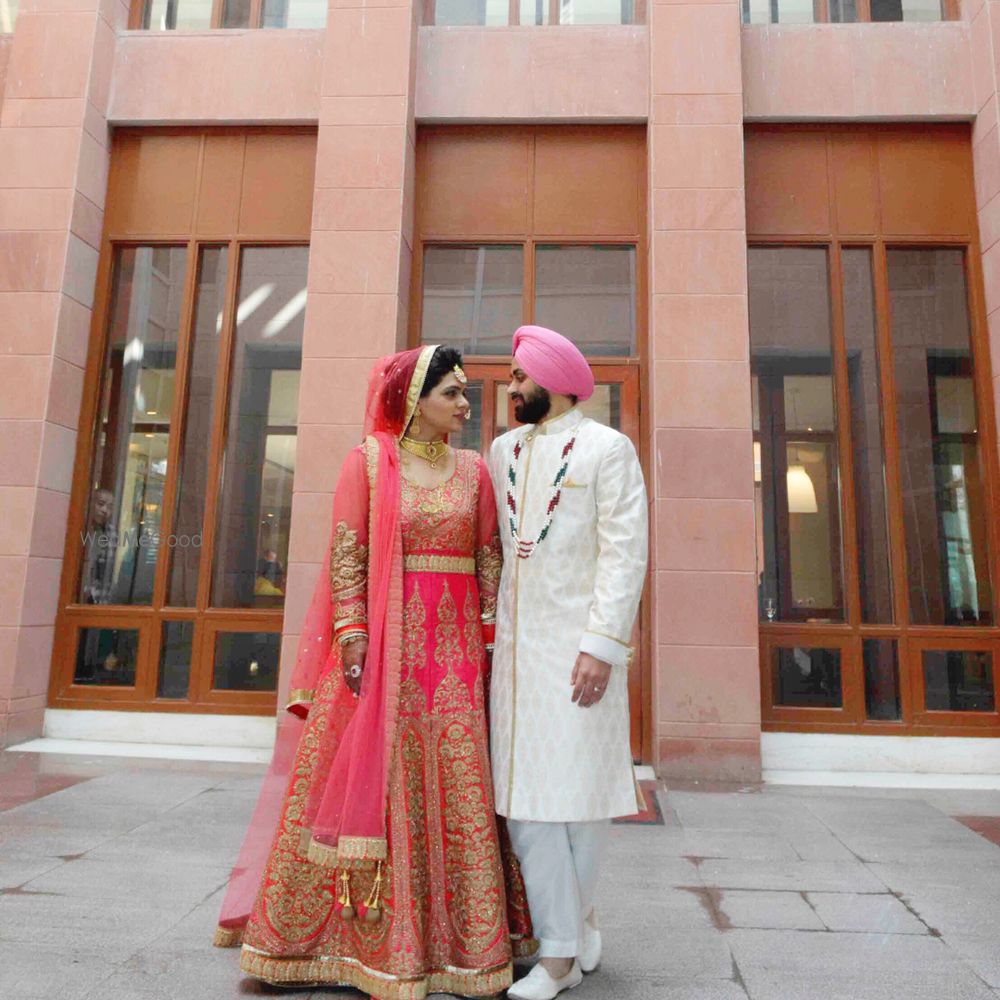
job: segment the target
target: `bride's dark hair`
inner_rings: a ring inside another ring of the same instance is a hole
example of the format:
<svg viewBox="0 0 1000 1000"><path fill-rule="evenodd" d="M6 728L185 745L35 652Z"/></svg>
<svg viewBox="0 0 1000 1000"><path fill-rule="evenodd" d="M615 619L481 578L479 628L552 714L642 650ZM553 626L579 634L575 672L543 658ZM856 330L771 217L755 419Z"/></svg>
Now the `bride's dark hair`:
<svg viewBox="0 0 1000 1000"><path fill-rule="evenodd" d="M453 347L441 345L436 349L431 359L419 398L425 398L457 364L461 368L463 358L460 351Z"/></svg>

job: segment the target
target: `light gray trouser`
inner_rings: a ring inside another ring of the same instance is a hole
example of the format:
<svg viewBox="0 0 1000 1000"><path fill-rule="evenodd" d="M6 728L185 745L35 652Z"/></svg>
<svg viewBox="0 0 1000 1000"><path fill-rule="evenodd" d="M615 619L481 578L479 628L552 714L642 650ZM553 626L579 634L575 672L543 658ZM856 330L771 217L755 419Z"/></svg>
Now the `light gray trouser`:
<svg viewBox="0 0 1000 1000"><path fill-rule="evenodd" d="M539 957L575 957L579 952L584 920L591 912L601 864L610 833L610 820L558 823L507 820L514 851L519 859L532 919L535 937L539 940Z"/></svg>

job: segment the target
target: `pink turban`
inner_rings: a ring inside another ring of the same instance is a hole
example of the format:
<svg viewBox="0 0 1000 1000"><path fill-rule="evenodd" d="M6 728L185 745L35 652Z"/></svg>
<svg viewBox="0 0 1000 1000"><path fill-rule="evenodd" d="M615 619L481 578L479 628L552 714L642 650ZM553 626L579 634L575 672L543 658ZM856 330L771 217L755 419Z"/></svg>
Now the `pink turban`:
<svg viewBox="0 0 1000 1000"><path fill-rule="evenodd" d="M593 373L583 354L569 339L547 328L526 324L516 331L513 338L513 355L519 366L535 383L552 393L575 396L583 402L593 395L595 385Z"/></svg>

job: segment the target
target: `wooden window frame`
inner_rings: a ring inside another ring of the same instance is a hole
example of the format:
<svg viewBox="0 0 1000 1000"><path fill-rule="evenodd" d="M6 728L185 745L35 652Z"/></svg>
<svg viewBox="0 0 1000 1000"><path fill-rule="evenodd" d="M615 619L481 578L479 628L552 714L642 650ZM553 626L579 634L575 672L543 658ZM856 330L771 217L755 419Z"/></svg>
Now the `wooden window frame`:
<svg viewBox="0 0 1000 1000"><path fill-rule="evenodd" d="M424 249L430 245L457 246L519 245L524 247L521 323L531 323L534 315L535 285L535 248L540 245L574 246L619 245L635 246L636 292L636 352L634 356L590 357L597 381L613 381L620 375L623 387L622 406L624 414L628 399L634 399L633 438L648 484L650 480L651 428L642 408L642 398L649 398L648 330L649 325L647 183L644 155L637 176L637 213L634 230L613 232L559 233L536 227L532 206L535 194L534 142L540 135L550 136L564 130L605 133L609 127L595 126L581 129L577 126L450 127L446 131L464 136L508 136L513 141L531 142L530 163L526 176L524 223L507 231L437 232L424 223L421 210L420 151L422 141L433 142L434 133L445 130L432 127L418 136L418 180L407 343L412 347L422 344ZM641 706L641 711L633 713L631 739L635 758L652 761L654 752L653 663L651 601L653 573L646 576L637 625L639 630L638 669L629 678L630 703ZM468 355L463 359L470 373L490 370L509 372L510 355ZM484 410L494 408L493 400L484 400ZM645 153L647 140L642 136L642 148Z"/></svg>
<svg viewBox="0 0 1000 1000"><path fill-rule="evenodd" d="M106 709L112 700L118 707L169 712L273 715L278 692L215 691L210 684L214 664L203 656L215 631L266 631L283 634L284 607L269 609L213 607L210 600L221 478L231 402L232 368L237 337L236 312L241 260L243 249L308 246L308 239L245 233L229 238L184 234L149 237L111 235L105 236L98 272L80 425L91 430L78 436L67 538L78 538L84 530L89 504L91 464L100 431L100 397L108 339L114 268L120 250L132 247L185 247L186 263L178 332L174 409L171 417L166 476L163 494L163 531L154 578L153 596L150 605L89 605L77 600L84 547L68 544L62 573L48 705L59 708ZM173 528L186 423L199 259L202 248L227 248L227 275L215 378L211 438L207 454L207 484L202 521L202 542L197 595L194 607L166 604L173 552L162 540ZM78 629L103 626L141 630L135 688L116 688L74 683ZM185 699L156 697L163 622L196 621L188 695Z"/></svg>
<svg viewBox="0 0 1000 1000"><path fill-rule="evenodd" d="M987 528L989 544L988 572L992 583L993 623L990 627L911 625L907 580L902 491L888 276L887 251L898 249L961 249L963 253L980 452L987 510L996 510L998 467L989 345L986 328L978 239L974 233L968 237L873 234L865 236L748 235L750 247L814 246L827 248L839 462L844 579L847 617L843 623L759 622L761 667L762 726L765 731L844 732L880 735L1000 736L1000 670L1000 629L996 585L1000 575L1000 519L991 518ZM867 624L861 621L855 502L846 343L844 329L842 251L861 248L871 249L876 330L882 410L885 475L895 624ZM988 713L926 711L923 707L922 649L989 650L992 654L997 711ZM773 647L793 642L818 647L835 645L848 651L841 663L843 709L807 709L773 705L770 672ZM901 717L897 722L866 719L862 639L896 639Z"/></svg>
<svg viewBox="0 0 1000 1000"><path fill-rule="evenodd" d="M857 20L853 22L830 22L830 0L813 0L814 24L845 23L904 23L902 20L898 22L873 22L871 14L871 0L857 0ZM960 0L941 0L941 22L962 20ZM779 20L774 16L781 0L770 0L769 8L771 15L771 19L768 24L779 24ZM746 20L742 20L743 27L752 27L763 26L758 24L752 24ZM433 5L434 0L425 0L429 4ZM741 10L741 20L743 16L743 10Z"/></svg>
<svg viewBox="0 0 1000 1000"><path fill-rule="evenodd" d="M208 30L245 30L258 29L262 28L263 8L264 0L251 0L249 23L246 27L236 28L227 28L222 24L225 0L212 0L212 8ZM155 31L159 29L144 28L143 23L145 16L147 0L134 0L130 9L128 26L129 30L148 31Z"/></svg>
<svg viewBox="0 0 1000 1000"><path fill-rule="evenodd" d="M648 0L634 0L634 11L633 20L627 24L611 24L607 27L645 25L647 21L647 6ZM560 0L548 0L548 23L544 25L529 24L525 27L541 27L560 26ZM508 11L508 21L506 25L498 25L495 27L504 27L521 26L520 17L520 0L509 0ZM423 26L432 26L436 25L435 12L436 0L423 0Z"/></svg>

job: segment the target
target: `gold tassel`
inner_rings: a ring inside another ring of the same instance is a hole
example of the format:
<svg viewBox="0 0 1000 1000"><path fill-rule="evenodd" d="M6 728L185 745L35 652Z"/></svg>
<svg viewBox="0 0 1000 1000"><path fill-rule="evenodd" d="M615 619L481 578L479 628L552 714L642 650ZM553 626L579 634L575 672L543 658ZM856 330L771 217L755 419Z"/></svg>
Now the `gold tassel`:
<svg viewBox="0 0 1000 1000"><path fill-rule="evenodd" d="M377 922L381 916L382 861L377 861L376 871L371 890L364 906L364 918L367 922L372 923Z"/></svg>
<svg viewBox="0 0 1000 1000"><path fill-rule="evenodd" d="M341 891L338 899L340 916L344 919L352 919L355 915L355 910L351 900L350 887L350 877L348 872L342 869L340 875Z"/></svg>

